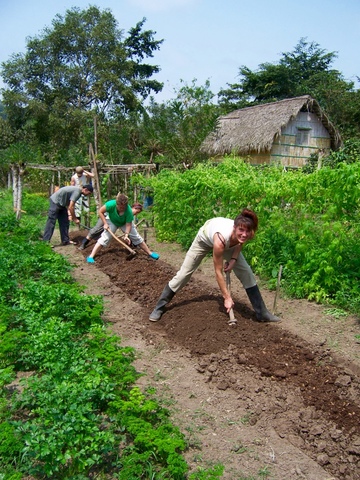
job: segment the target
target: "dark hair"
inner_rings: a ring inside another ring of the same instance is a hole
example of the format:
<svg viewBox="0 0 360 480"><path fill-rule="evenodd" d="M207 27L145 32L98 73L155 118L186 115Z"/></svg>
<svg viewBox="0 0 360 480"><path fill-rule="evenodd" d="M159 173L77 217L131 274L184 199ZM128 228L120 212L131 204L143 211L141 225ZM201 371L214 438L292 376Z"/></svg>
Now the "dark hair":
<svg viewBox="0 0 360 480"><path fill-rule="evenodd" d="M238 225L246 226L249 230L253 230L255 233L258 228L258 218L256 214L251 210L244 208L241 213L235 218L234 223L235 226L240 226Z"/></svg>
<svg viewBox="0 0 360 480"><path fill-rule="evenodd" d="M132 206L132 208L137 209L141 211L143 210L143 205L139 203L134 203Z"/></svg>
<svg viewBox="0 0 360 480"><path fill-rule="evenodd" d="M93 186L91 184L87 184L85 185L81 188L86 189L92 193L93 191Z"/></svg>

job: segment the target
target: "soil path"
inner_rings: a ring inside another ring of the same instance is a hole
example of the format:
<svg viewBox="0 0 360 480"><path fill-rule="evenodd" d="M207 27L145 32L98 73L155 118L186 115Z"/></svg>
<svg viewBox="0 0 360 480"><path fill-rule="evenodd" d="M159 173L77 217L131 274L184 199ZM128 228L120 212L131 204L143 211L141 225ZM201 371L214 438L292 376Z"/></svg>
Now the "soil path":
<svg viewBox="0 0 360 480"><path fill-rule="evenodd" d="M302 479L311 480L360 480L360 346L359 342L360 324L357 318L340 316L340 312L302 301L278 298L277 313L284 319L279 325L257 323L242 286L234 280L232 286L237 326L230 326L215 282L211 260L205 261L186 287L176 295L159 323L149 322L148 317L164 287L182 263L185 254L174 244L157 243L150 228L146 233L148 245L160 254L160 260L154 261L140 251L130 261L126 251L114 242L99 254L94 265L86 264L85 257L91 251L92 243L83 253L73 246L55 246L55 251L66 256L74 266L74 275L78 282L86 286L85 293L103 295L106 309L104 319L121 338L123 344L132 346L139 352L135 368L145 373L140 382L142 386L156 386L158 396L173 415L173 419L187 437L189 447L186 458L193 471L199 466L207 467L217 463L225 465L224 480L249 478L285 480ZM275 293L261 290L268 308L272 309ZM70 235L73 240L80 241L87 232L73 230Z"/></svg>

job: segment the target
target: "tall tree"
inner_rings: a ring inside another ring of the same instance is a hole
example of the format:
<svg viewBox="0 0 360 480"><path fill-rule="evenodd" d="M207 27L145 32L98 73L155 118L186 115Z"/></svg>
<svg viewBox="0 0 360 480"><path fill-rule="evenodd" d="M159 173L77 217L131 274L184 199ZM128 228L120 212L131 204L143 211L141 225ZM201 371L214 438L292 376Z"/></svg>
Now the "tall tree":
<svg viewBox="0 0 360 480"><path fill-rule="evenodd" d="M145 63L144 59L152 57L154 52L160 48L162 40L155 40L153 30L143 31L144 19L129 31L129 35L125 38L111 12L92 6L85 10L74 8L67 11L65 16L57 15L53 21L51 28L45 28L40 36L28 39L26 53L13 55L10 60L2 64L2 76L8 87L3 90L3 99L9 121L15 129L34 129L39 142L52 143L63 148L79 139L81 128L89 114L107 116L114 108L121 109L125 112L137 109L150 93L162 91L162 84L151 77L160 71L158 66Z"/></svg>
<svg viewBox="0 0 360 480"><path fill-rule="evenodd" d="M148 154L153 158L157 157L156 162L190 167L199 160L199 148L208 133L214 129L219 112L218 107L211 102L214 96L210 89L210 81L206 81L204 86L198 86L195 78L190 85L182 81L182 86L175 94L175 99L159 104L152 101L147 109L148 115L144 115L143 124L144 148L148 150Z"/></svg>
<svg viewBox="0 0 360 480"><path fill-rule="evenodd" d="M317 83L321 80L319 76L324 73L328 74L337 79L342 80L341 74L337 71L330 68L337 55L335 52L327 52L320 48L318 44L314 42L308 43L303 37L295 47L293 52L286 53L282 53L282 57L278 64L266 63L260 64L257 71L253 71L245 66L240 67L239 74L240 82L236 84L228 84L229 89L219 91L220 103L225 104L228 100L230 103L245 102L262 103L271 101L275 101L308 93L309 83L313 82L317 78Z"/></svg>
<svg viewBox="0 0 360 480"><path fill-rule="evenodd" d="M239 73L240 81L236 84L228 84L228 88L219 91L219 104L227 111L250 105L275 101L307 94L311 95L316 98L335 123L341 128L343 133L355 132L350 125L357 113L353 112L354 104L350 110L349 99L353 98L357 100L358 95L354 88L354 83L346 81L340 72L331 68L333 63L337 56L335 52L327 52L314 42L307 42L305 38L301 38L299 42L295 47L293 52L283 53L281 59L277 64L267 63L260 64L258 70L254 71L245 66L241 67Z"/></svg>

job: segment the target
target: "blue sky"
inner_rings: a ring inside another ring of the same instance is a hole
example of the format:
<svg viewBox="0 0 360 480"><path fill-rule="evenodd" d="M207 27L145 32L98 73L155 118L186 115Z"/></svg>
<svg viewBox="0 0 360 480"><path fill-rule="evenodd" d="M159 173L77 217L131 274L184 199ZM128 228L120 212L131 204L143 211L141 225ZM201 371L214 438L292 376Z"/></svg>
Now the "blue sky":
<svg viewBox="0 0 360 480"><path fill-rule="evenodd" d="M95 0L90 2L81 0L0 0L0 62L8 60L13 53L25 52L26 38L39 35L44 27L49 27L56 14L64 15L66 10L76 6L83 9L92 4L104 9L110 9L117 21L119 26L125 33L145 16L147 20L143 28L156 31L155 39L164 39L162 46L151 61L161 67L161 72L155 77L164 84L163 92L156 97L158 101L174 98L174 91L181 87L180 79L190 85L195 78L197 85L202 85L209 79L211 89L215 94L228 83L236 83L240 65L244 65L255 71L262 62L277 63L283 52L291 52L302 37L319 44L321 48L329 52L337 52L338 57L332 66L343 74L346 80L352 80L360 88L356 78L360 73L360 0L300 0L148 0Z"/></svg>

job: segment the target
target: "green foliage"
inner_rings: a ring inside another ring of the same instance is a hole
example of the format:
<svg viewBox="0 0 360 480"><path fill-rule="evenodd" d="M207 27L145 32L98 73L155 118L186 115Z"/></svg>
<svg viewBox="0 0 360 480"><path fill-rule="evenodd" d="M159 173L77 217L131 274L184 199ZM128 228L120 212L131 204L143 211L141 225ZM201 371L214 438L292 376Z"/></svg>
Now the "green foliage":
<svg viewBox="0 0 360 480"><path fill-rule="evenodd" d="M219 91L219 105L227 112L250 105L271 102L303 95L310 95L317 100L335 125L339 128L344 138L358 137L360 133L359 127L360 107L360 91L354 89L354 83L345 80L340 72L331 68L333 63L337 56L335 52L327 52L314 42L308 42L302 37L292 52L282 53L279 63L272 63L268 62L260 64L257 71L253 71L245 66L241 66L239 72L240 81L236 84L228 84L228 88Z"/></svg>
<svg viewBox="0 0 360 480"><path fill-rule="evenodd" d="M5 152L1 152L1 164L9 163L8 164L12 163L23 164L30 162L36 163L39 158L37 150L33 148L25 142L18 142L12 144L7 148Z"/></svg>
<svg viewBox="0 0 360 480"><path fill-rule="evenodd" d="M329 155L323 158L321 163L321 167L323 166L331 168L336 168L339 164L344 163L350 164L360 161L360 140L346 140L341 148L337 151L331 151ZM312 154L308 160L305 167L302 168L305 173L310 173L315 171L318 167L319 158L318 154Z"/></svg>
<svg viewBox="0 0 360 480"><path fill-rule="evenodd" d="M324 168L307 175L300 171L284 171L276 167L252 167L237 158L229 158L217 166L205 164L186 172L163 171L156 177L141 182L154 190L154 220L159 241L178 241L185 248L189 247L198 229L207 219L218 216L233 218L246 206L255 210L259 217L260 227L255 239L245 247L245 254L255 270L271 287L275 287L280 265L283 265L282 286L289 295L338 305L355 313L360 313L360 289L359 285L360 259L360 212L359 208L360 188L360 163L339 163L336 169Z"/></svg>
<svg viewBox="0 0 360 480"><path fill-rule="evenodd" d="M205 86L198 86L195 79L190 85L183 82L180 88L174 91L175 99L161 103L157 103L152 96L148 105L140 111L135 111L124 114L123 110L116 110L110 119L99 119L99 136L101 144L101 151L112 163L145 163L152 162L162 165L171 165L182 168L188 168L200 161L199 148L206 135L213 130L219 111L218 107L211 102L215 95L210 91L210 81L205 82Z"/></svg>
<svg viewBox="0 0 360 480"><path fill-rule="evenodd" d="M0 117L0 150L5 149L11 145L15 140L15 136L8 121L5 119ZM0 159L0 164L1 166L2 162Z"/></svg>
<svg viewBox="0 0 360 480"><path fill-rule="evenodd" d="M258 71L254 72L243 65L240 69L240 83L236 85L229 85L230 89L219 92L220 99L220 103L227 103L230 99L233 103L236 91L239 101L251 99L256 103L263 103L302 95L310 93L309 88L309 83L314 83L314 79L317 79L317 84L323 80L321 76L324 72L330 75L334 72L340 81L341 76L338 72L330 70L331 65L337 57L336 52L327 52L314 42L307 42L305 38L301 38L299 42L295 47L293 52L283 53L281 59L277 64L267 63L260 64Z"/></svg>
<svg viewBox="0 0 360 480"><path fill-rule="evenodd" d="M164 478L183 479L188 467L179 453L185 449L184 437L180 432L178 428L173 426L168 420L169 412L160 406L152 399L147 399L137 386L130 390L128 397L123 399L118 399L111 403L111 409L112 415L125 425L127 425L128 446L122 453L121 462L122 468L118 479L137 478L153 478L141 475L149 469L149 462L156 466L157 476L154 478ZM162 465L166 465L165 469Z"/></svg>
<svg viewBox="0 0 360 480"><path fill-rule="evenodd" d="M224 466L220 464L218 464L213 467L209 469L203 470L205 469L200 468L195 472L189 475L189 480L214 480L222 477L224 470Z"/></svg>
<svg viewBox="0 0 360 480"><path fill-rule="evenodd" d="M328 166L334 168L340 163L345 163L349 164L357 162L360 162L360 140L348 140L344 142L343 147L339 150L335 152L331 152L329 156L324 159L323 165Z"/></svg>
<svg viewBox="0 0 360 480"><path fill-rule="evenodd" d="M137 23L135 27L130 29L128 37L123 38L123 32L118 28L116 20L109 10L101 10L95 6L90 6L84 10L74 7L66 12L66 16L56 15L52 23L52 27L46 27L40 36L28 39L26 53L14 55L2 65L2 74L6 87L3 92L3 101L8 121L14 131L22 131L24 136L32 137L39 144L51 146L51 150L64 150L78 143L86 146L90 139L83 136L87 132L82 126L93 120L95 114L105 116L115 108L120 108L124 111L135 110L152 91L156 93L162 90L162 84L151 77L159 71L158 66L145 63L144 59L152 56L160 47L162 40L155 40L153 30L143 30L145 19Z"/></svg>
<svg viewBox="0 0 360 480"><path fill-rule="evenodd" d="M226 216L235 217L241 209L247 206L254 206L264 197L263 201L265 205L271 205L273 200L279 204L281 195L274 191L272 198L265 196L264 190L265 184L269 180L267 176L274 176L274 180L281 177L281 170L267 169L265 174L259 175L258 171L250 168L242 161L230 159L215 167L210 163L200 165L179 175L176 171L162 170L158 176L142 181L143 185L150 185L154 190L155 205L154 210L154 215L158 238L162 241L178 241L187 249L191 243L195 232L207 219L217 216ZM171 206L171 213L169 216L169 206Z"/></svg>
<svg viewBox="0 0 360 480"><path fill-rule="evenodd" d="M147 158L151 157L153 161L161 164L178 166L189 168L199 161L199 148L208 133L214 129L219 110L217 106L210 103L214 96L210 89L210 81L206 82L204 86L197 86L195 78L190 86L185 83L179 90L175 92L176 96L174 100L167 101L161 104L151 101L147 109L148 114L144 115L143 122L141 128L144 138L144 149L148 149Z"/></svg>
<svg viewBox="0 0 360 480"><path fill-rule="evenodd" d="M10 383L15 378L13 366L10 366L6 368L0 368L0 389L1 389L6 385ZM0 417L3 416L2 407L1 401L0 403ZM2 358L1 360L2 364L4 363L9 364L11 360L6 360L6 362L4 362ZM14 344L15 343L11 344L14 345Z"/></svg>
<svg viewBox="0 0 360 480"><path fill-rule="evenodd" d="M14 426L9 423L5 421L0 424L0 464L5 457L17 459L18 458L22 447L22 444Z"/></svg>
<svg viewBox="0 0 360 480"><path fill-rule="evenodd" d="M148 394L144 394L134 384L140 375L133 366L135 352L131 347L121 346L120 339L106 331L102 322L103 302L101 297L84 295L83 288L75 283L70 274L71 268L63 257L59 256L45 243L28 237L28 222L15 221L13 214L6 214L6 209L0 220L0 341L0 478L18 480L29 475L35 478L82 479L103 475L126 480L130 478L185 480L188 467L182 456L185 446L184 436L169 420L169 412ZM13 395L6 386L24 371L29 373L15 383L19 386ZM36 205L37 199L30 196L28 200ZM216 478L210 475L198 478Z"/></svg>

